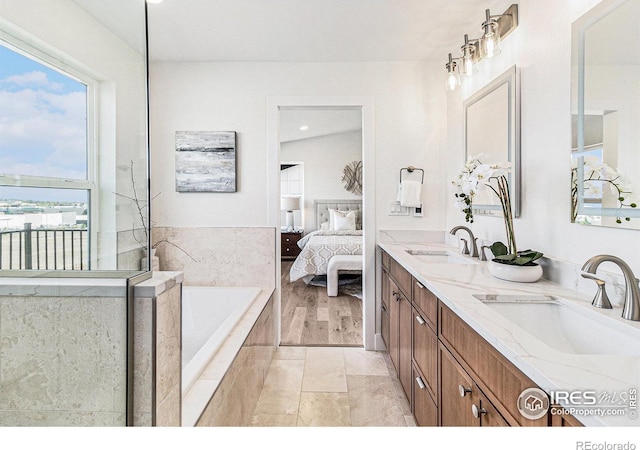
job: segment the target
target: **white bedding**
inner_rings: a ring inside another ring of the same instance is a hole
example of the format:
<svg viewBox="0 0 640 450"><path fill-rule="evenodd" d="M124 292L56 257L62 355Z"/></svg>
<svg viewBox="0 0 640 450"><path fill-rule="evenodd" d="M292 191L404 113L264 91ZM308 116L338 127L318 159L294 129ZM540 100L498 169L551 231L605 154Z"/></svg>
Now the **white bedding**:
<svg viewBox="0 0 640 450"><path fill-rule="evenodd" d="M298 241L301 252L294 262L290 270L290 281L292 282L308 276L322 275L326 275L328 263L331 257L335 255L362 255L363 241L363 234L362 230L342 230L340 231L315 231L308 234Z"/></svg>

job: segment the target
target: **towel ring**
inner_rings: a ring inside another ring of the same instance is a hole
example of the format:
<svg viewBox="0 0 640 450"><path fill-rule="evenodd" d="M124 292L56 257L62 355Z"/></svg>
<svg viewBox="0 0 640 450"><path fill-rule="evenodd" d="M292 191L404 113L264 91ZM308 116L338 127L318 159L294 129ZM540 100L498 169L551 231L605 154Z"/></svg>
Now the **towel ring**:
<svg viewBox="0 0 640 450"><path fill-rule="evenodd" d="M416 168L412 166L408 166L410 167L402 168L400 170L400 183L402 180L402 172L405 170L410 173L412 173L417 170L421 171L422 173L421 183L425 182L424 181L424 170L420 168Z"/></svg>

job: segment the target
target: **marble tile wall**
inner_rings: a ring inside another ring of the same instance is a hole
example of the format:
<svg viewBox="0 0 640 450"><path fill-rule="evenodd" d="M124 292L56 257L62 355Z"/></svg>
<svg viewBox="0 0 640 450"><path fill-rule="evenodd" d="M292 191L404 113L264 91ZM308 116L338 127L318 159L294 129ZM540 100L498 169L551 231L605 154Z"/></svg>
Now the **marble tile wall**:
<svg viewBox="0 0 640 450"><path fill-rule="evenodd" d="M212 398L199 419L196 425L200 427L211 426L246 426L250 424L253 413L261 393L268 370L275 350L274 345L274 314L273 297L271 297L252 329L239 352L219 385Z"/></svg>
<svg viewBox="0 0 640 450"><path fill-rule="evenodd" d="M184 284L192 286L257 287L273 290L276 281L275 266L275 229L255 227L235 228L188 228L154 227L152 239L157 245L156 254L160 259L160 269L164 271L184 271Z"/></svg>
<svg viewBox="0 0 640 450"><path fill-rule="evenodd" d="M174 272L154 272L153 278L135 286L134 316L134 426L181 426L181 296L182 274Z"/></svg>
<svg viewBox="0 0 640 450"><path fill-rule="evenodd" d="M117 297L94 296L88 297L59 297L31 295L0 296L0 426L125 426L126 420L127 308L125 296Z"/></svg>

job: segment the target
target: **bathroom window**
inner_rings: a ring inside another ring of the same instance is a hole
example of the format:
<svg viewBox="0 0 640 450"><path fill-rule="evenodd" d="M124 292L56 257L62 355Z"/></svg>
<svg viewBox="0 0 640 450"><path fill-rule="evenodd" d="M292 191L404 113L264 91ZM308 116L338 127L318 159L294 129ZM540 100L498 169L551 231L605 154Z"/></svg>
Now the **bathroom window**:
<svg viewBox="0 0 640 450"><path fill-rule="evenodd" d="M90 208L97 211L92 123L93 111L93 87L95 83L91 78L62 62L59 58L20 41L0 40L0 222L1 246L8 240L8 234L30 230L84 230L82 247L69 250L84 256L82 263L65 269L88 269L90 235L88 228L92 220ZM21 261L18 269L35 269Z"/></svg>

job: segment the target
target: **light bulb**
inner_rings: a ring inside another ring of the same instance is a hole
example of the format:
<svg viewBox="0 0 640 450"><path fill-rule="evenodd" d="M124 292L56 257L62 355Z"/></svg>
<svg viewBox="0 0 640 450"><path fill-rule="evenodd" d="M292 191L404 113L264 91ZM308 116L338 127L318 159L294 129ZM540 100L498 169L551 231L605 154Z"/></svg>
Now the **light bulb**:
<svg viewBox="0 0 640 450"><path fill-rule="evenodd" d="M473 62L473 58L470 54L469 56L465 56L463 59L464 73L465 75L469 76L473 75L473 69L474 71Z"/></svg>
<svg viewBox="0 0 640 450"><path fill-rule="evenodd" d="M451 91L455 90L457 86L460 86L460 81L459 74L457 70L457 64L458 63L454 62L451 52L448 56L448 61L445 65L448 74L447 81L447 89Z"/></svg>
<svg viewBox="0 0 640 450"><path fill-rule="evenodd" d="M450 73L447 80L447 86L449 90L454 91L458 85L458 79L455 73Z"/></svg>
<svg viewBox="0 0 640 450"><path fill-rule="evenodd" d="M490 58L494 56L496 47L495 42L492 35L486 39L485 48L486 56Z"/></svg>

